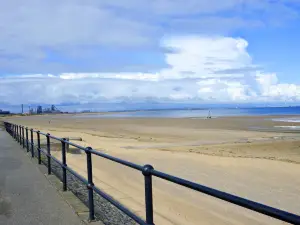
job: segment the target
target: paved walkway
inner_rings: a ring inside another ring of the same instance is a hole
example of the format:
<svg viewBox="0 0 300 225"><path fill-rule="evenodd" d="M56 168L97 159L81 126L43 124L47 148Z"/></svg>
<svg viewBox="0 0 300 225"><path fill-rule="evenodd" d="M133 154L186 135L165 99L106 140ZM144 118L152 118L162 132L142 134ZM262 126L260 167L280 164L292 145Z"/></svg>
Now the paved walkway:
<svg viewBox="0 0 300 225"><path fill-rule="evenodd" d="M21 149L19 144L13 140L11 136L0 128L0 225L82 225L82 223L78 217L61 197L54 188L39 170L36 164L32 162L30 158L25 154L24 149Z"/></svg>

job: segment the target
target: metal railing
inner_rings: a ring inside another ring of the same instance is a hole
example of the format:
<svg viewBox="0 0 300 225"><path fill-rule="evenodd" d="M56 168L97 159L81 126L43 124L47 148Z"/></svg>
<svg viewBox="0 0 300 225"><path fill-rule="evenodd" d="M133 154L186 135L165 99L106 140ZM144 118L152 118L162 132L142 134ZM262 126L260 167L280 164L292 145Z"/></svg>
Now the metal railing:
<svg viewBox="0 0 300 225"><path fill-rule="evenodd" d="M66 140L66 139L53 136L49 133L45 133L22 126L6 122L4 122L6 130L24 148L26 143L27 152L31 151L31 157L35 157L33 138L35 132L37 136L37 153L38 163L41 164L41 152L47 156L47 160L48 174L51 174L51 161L53 160L61 166L63 172L63 176L62 180L63 184L63 191L67 191L67 181L66 176L67 170L87 186L88 193L89 220L95 220L94 199L94 193L98 194L139 224L146 225L154 225L153 210L152 183L152 176L157 177L162 179L191 189L214 197L271 217L293 224L300 224L300 216L275 208L246 199L199 184L155 170L151 165L145 165L143 166L114 157L94 150L90 147L86 147L86 148ZM94 185L93 181L93 177L92 154L123 165L139 171L144 175L146 222L141 218L126 207ZM86 153L87 173L87 179L83 177L67 165L66 158L66 145L70 145L79 149L80 149ZM61 142L62 157L61 161L51 155L51 149L50 138L60 142ZM40 139L41 135L45 136L47 141L47 149L42 149L41 146ZM29 142L28 130L30 130L30 140ZM26 130L26 137L24 134Z"/></svg>

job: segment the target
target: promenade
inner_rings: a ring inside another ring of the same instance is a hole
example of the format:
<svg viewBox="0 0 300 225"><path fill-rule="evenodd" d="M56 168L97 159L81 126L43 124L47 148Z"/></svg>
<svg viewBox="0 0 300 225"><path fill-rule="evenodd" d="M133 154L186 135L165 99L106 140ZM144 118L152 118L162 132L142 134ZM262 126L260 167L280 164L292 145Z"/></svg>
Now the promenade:
<svg viewBox="0 0 300 225"><path fill-rule="evenodd" d="M81 225L83 224L79 218L66 202L62 198L41 172L37 166L24 152L20 145L11 138L7 132L0 127L0 225L70 225Z"/></svg>

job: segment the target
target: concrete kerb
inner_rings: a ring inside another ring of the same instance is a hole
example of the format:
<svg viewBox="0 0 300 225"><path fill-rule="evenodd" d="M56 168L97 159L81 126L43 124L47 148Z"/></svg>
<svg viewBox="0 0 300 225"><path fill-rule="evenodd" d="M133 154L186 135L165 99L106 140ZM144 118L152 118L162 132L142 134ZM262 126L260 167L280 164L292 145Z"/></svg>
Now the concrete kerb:
<svg viewBox="0 0 300 225"><path fill-rule="evenodd" d="M49 182L57 191L62 198L72 209L84 224L91 225L103 225L105 224L100 221L88 221L89 211L86 205L79 199L70 191L63 192L62 189L63 184L62 183L59 179L59 178L52 174L53 175L48 175L47 173L47 169L44 165L40 165L36 164L36 165L40 171L45 177ZM31 158L31 154L27 153L28 157L30 157L32 162L36 163L37 159L35 158Z"/></svg>

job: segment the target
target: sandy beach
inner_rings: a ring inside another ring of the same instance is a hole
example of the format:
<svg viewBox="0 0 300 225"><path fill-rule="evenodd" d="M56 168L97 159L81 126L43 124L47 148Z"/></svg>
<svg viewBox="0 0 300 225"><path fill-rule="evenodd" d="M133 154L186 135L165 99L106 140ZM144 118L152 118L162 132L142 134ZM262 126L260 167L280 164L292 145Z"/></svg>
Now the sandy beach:
<svg viewBox="0 0 300 225"><path fill-rule="evenodd" d="M97 150L140 164L152 164L156 169L224 191L295 213L300 214L300 137L299 133L283 129L279 132L273 127L280 126L293 126L293 123L271 121L272 117L239 117L217 118L209 120L198 118L182 118L178 119L166 118L78 118L71 115L60 115L54 116L46 115L44 116L10 117L8 121L26 126L61 137L81 137L84 141L73 141L83 146L90 146ZM279 221L222 201L158 179L154 179L154 198L155 224L203 224L284 224ZM144 217L144 200L143 177L140 173L128 168L98 157L93 157L94 175L95 184L135 212ZM68 153L67 158L68 165L86 176L85 154L78 154ZM60 159L61 154L57 151L52 153Z"/></svg>

